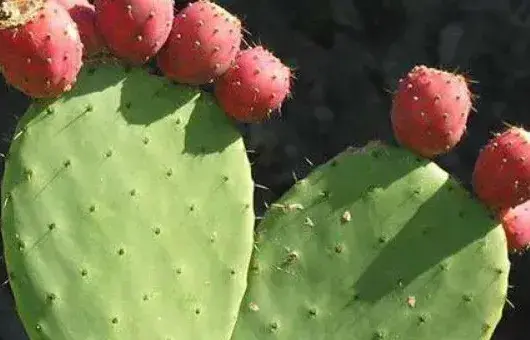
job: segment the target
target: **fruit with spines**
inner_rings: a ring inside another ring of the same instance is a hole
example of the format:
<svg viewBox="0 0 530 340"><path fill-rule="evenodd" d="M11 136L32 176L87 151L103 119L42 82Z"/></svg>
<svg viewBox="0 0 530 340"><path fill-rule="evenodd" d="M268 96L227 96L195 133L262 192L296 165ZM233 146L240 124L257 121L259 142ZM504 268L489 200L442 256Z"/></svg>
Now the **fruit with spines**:
<svg viewBox="0 0 530 340"><path fill-rule="evenodd" d="M77 25L82 43L84 47L83 52L84 56L89 57L102 52L105 50L105 44L96 26L95 16L96 15L94 6L86 0L55 0L68 10L69 14Z"/></svg>
<svg viewBox="0 0 530 340"><path fill-rule="evenodd" d="M172 0L96 0L94 4L96 11L96 24L108 48L115 56L132 65L143 65L156 55L165 43L171 30L174 13Z"/></svg>
<svg viewBox="0 0 530 340"><path fill-rule="evenodd" d="M51 98L56 97L70 90L75 83L82 64L82 54L83 48L77 27L67 11L60 5L54 1L34 1L4 0L0 12L0 69L7 83L29 96L35 98Z"/></svg>
<svg viewBox="0 0 530 340"><path fill-rule="evenodd" d="M403 146L424 157L432 158L450 151L459 143L465 132L468 119L472 106L472 97L467 81L464 76L421 65L413 68L404 79L400 80L397 90L394 94L391 111L391 122L396 140Z"/></svg>
<svg viewBox="0 0 530 340"><path fill-rule="evenodd" d="M515 252L521 252L527 250L530 245L530 200L511 208L501 211L500 215L500 219L504 228L507 240L509 250Z"/></svg>
<svg viewBox="0 0 530 340"><path fill-rule="evenodd" d="M487 144L481 150L474 166L472 177L472 184L475 192L480 200L494 211L499 211L503 209L511 208L524 202L530 198L530 133L524 129L519 127L509 127L502 132L497 134L489 140Z"/></svg>
<svg viewBox="0 0 530 340"><path fill-rule="evenodd" d="M246 286L246 276L253 244L253 184L248 160L241 135L215 103L211 95L152 75L140 68L127 69L109 65L84 69L74 90L55 101L35 102L21 119L11 143L2 185L2 232L6 261L19 314L31 339L71 340L76 339L121 340L143 339L229 339Z"/></svg>
<svg viewBox="0 0 530 340"><path fill-rule="evenodd" d="M274 111L279 110L291 92L291 84L292 74L290 68L283 64L280 59L262 46L257 46L239 52L230 68L220 77L215 81L215 95L220 105L229 116L238 121L245 122L259 122L270 118Z"/></svg>
<svg viewBox="0 0 530 340"><path fill-rule="evenodd" d="M242 40L242 28L241 21L235 16L222 7L210 1L204 0L199 0L189 4L186 8L182 9L175 17L171 33L166 43L157 56L159 67L165 76L180 83L196 85L209 83L227 71L239 51Z"/></svg>
<svg viewBox="0 0 530 340"><path fill-rule="evenodd" d="M452 177L433 162L415 155L407 149L371 142L364 147L346 150L299 181L269 209L256 228L255 247L249 272L248 287L231 340L253 340L272 339L281 340L304 339L311 340L334 339L364 340L381 339L486 340L490 338L501 317L506 298L510 266L503 229L490 215L488 210Z"/></svg>

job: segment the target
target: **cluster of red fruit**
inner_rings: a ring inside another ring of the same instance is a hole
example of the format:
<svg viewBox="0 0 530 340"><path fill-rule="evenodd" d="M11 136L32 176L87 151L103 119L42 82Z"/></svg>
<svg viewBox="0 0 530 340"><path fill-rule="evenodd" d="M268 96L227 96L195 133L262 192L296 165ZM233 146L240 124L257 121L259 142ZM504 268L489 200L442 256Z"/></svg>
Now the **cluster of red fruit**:
<svg viewBox="0 0 530 340"><path fill-rule="evenodd" d="M177 82L192 85L199 85L214 82L216 99L228 115L240 121L259 121L269 117L272 112L280 109L282 104L290 93L292 71L270 52L261 46L241 50L243 37L241 21L219 5L206 0L198 0L175 14L173 0L95 0L93 5L86 0L5 0L0 3L0 68L7 82L29 96L36 98L57 97L74 86L84 60L106 53L131 65L140 66L155 58L159 67L165 76Z"/></svg>
<svg viewBox="0 0 530 340"><path fill-rule="evenodd" d="M464 135L472 107L472 96L467 79L461 75L423 66L416 66L408 74L406 78L402 79L394 96L391 117L394 133L399 143L424 157L431 158L448 152L456 146ZM503 224L510 250L519 251L527 249L530 244L530 133L519 127L509 127L504 131L495 135L481 151L475 164L472 181L474 190L479 199L495 213Z"/></svg>

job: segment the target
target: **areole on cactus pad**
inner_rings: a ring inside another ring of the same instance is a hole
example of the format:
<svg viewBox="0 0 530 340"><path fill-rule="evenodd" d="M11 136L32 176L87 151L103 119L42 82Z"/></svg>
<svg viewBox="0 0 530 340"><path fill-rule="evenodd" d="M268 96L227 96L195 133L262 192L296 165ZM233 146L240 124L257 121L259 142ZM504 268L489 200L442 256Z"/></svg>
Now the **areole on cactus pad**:
<svg viewBox="0 0 530 340"><path fill-rule="evenodd" d="M363 148L347 150L300 181L271 208L257 228L256 243L249 275L249 283L232 340L291 339L324 340L368 340L405 339L468 340L489 339L500 318L506 295L509 264L503 230L488 214L487 210L443 170L434 163L417 157L403 149L372 143Z"/></svg>
<svg viewBox="0 0 530 340"><path fill-rule="evenodd" d="M253 184L245 148L240 135L209 95L149 74L139 68L126 73L121 67L101 66L96 69L84 69L73 91L57 100L35 102L21 120L11 146L2 187L2 231L7 265L20 316L31 339L70 340L78 339L111 340L155 339L229 339L246 286L246 276L253 244Z"/></svg>

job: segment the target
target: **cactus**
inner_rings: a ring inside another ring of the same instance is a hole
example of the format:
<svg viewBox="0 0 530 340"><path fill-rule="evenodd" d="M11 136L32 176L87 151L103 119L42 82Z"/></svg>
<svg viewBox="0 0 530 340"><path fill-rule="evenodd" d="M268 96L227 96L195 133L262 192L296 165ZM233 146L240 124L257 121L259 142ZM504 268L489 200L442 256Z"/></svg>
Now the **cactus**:
<svg viewBox="0 0 530 340"><path fill-rule="evenodd" d="M74 74L54 74L54 80L40 77L36 88L28 92L35 57L0 58L0 66L8 83L37 98L21 120L12 141L1 190L2 233L7 267L19 314L31 340L294 340L378 340L403 339L462 340L489 339L500 319L507 292L509 266L506 234L484 205L428 157L449 152L462 139L473 98L465 78L423 66L415 67L395 94L391 120L397 141L405 147L393 147L377 142L358 149L348 149L299 182L271 207L254 233L253 182L243 139L229 118L242 122L266 121L290 96L294 73L262 45L241 49L240 19L209 1L198 1L178 13L178 26L163 18L174 18L172 1L141 1L96 1L94 10L101 36L110 44L109 54L74 64ZM89 43L79 40L81 27L57 30L31 26L36 19L48 24L44 15L32 19L42 2L4 0L8 12L24 8L22 29L40 33L40 45L76 43ZM509 240L529 234L520 220L526 218L526 204L508 211L503 217ZM36 58L48 66L72 61L70 54L59 51L54 58ZM169 79L196 85L213 82L213 95L201 92L198 88L173 83ZM148 73L146 61L158 59L158 71L165 79ZM195 57L179 65L170 65L177 54ZM525 148L512 158L519 164L529 158ZM101 63L103 59L137 65L131 68ZM134 30L116 30L116 26L147 28L141 35ZM482 167L486 180L479 183L487 186L491 168ZM191 77L189 61L201 59ZM528 248L527 239L520 238L518 248ZM509 180L504 171L494 184ZM60 82L60 90L41 89ZM4 30L13 46L14 31ZM226 57L237 56L231 68ZM66 15L62 23L75 23ZM26 39L21 45L35 43Z"/></svg>
<svg viewBox="0 0 530 340"><path fill-rule="evenodd" d="M229 339L246 286L246 277L253 244L253 187L248 159L241 136L209 95L192 88L175 84L136 68L127 71L117 66L108 65L83 69L74 90L58 99L35 102L21 120L11 146L2 188L2 231L7 265L20 316L31 339L71 340L154 339Z"/></svg>
<svg viewBox="0 0 530 340"><path fill-rule="evenodd" d="M444 340L489 339L500 318L506 295L509 266L505 237L502 229L488 214L487 210L447 173L434 163L415 156L406 150L377 143L371 143L362 149L347 150L300 181L269 210L257 229L255 249L249 273L249 286L242 303L232 340L275 339L353 339L423 339Z"/></svg>

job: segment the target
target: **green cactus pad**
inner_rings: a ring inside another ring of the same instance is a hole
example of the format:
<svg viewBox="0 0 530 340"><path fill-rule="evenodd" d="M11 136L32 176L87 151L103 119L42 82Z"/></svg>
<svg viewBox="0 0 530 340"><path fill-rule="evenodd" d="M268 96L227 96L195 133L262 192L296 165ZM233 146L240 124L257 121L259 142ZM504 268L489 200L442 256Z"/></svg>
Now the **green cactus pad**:
<svg viewBox="0 0 530 340"><path fill-rule="evenodd" d="M246 277L253 245L253 184L245 148L240 135L209 95L192 88L173 84L139 69L127 70L110 65L82 71L74 91L57 100L33 105L22 119L11 146L2 191L3 238L10 280L21 317L31 339L72 340L146 340L229 339L246 287Z"/></svg>
<svg viewBox="0 0 530 340"><path fill-rule="evenodd" d="M503 230L463 188L436 164L417 158L407 151L378 143L371 143L364 148L347 150L300 181L272 207L258 227L255 249L249 273L249 286L243 302L232 340L274 339L335 340L473 340L489 338L500 318L506 295L509 264Z"/></svg>

